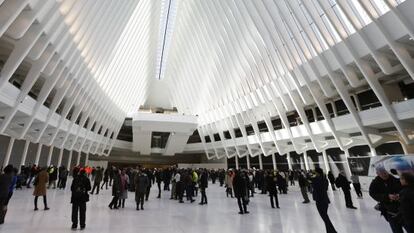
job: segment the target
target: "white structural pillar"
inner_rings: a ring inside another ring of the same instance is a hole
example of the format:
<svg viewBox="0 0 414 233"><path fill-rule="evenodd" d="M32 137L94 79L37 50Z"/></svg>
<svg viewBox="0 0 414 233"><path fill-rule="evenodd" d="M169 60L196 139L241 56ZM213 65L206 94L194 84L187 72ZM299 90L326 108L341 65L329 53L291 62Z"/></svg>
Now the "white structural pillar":
<svg viewBox="0 0 414 233"><path fill-rule="evenodd" d="M53 152L54 146L50 146L48 155L47 160L47 164L46 164L48 168L51 164L51 161Z"/></svg>
<svg viewBox="0 0 414 233"><path fill-rule="evenodd" d="M23 165L25 165L27 156L28 150L30 143L30 142L31 141L27 140L26 139L23 152L22 157L20 162L19 171L22 171L20 170Z"/></svg>
<svg viewBox="0 0 414 233"><path fill-rule="evenodd" d="M3 167L7 166L9 162L10 158L14 143L15 139L16 138L11 137L9 143L5 157L3 163Z"/></svg>
<svg viewBox="0 0 414 233"><path fill-rule="evenodd" d="M287 155L287 159L288 165L289 170L293 170L291 159L291 156L289 151L286 155Z"/></svg>
<svg viewBox="0 0 414 233"><path fill-rule="evenodd" d="M238 156L236 154L235 159L235 163L236 169L240 169L239 168Z"/></svg>
<svg viewBox="0 0 414 233"><path fill-rule="evenodd" d="M73 152L73 150L71 150L70 149L69 154L67 165L67 169L70 170L71 170L71 163Z"/></svg>
<svg viewBox="0 0 414 233"><path fill-rule="evenodd" d="M84 165L85 167L89 165L89 153L86 154L85 163Z"/></svg>
<svg viewBox="0 0 414 233"><path fill-rule="evenodd" d="M377 156L376 149L371 147L370 149L371 155L372 156Z"/></svg>
<svg viewBox="0 0 414 233"><path fill-rule="evenodd" d="M250 169L251 168L250 163L250 156L247 155L246 157L247 169Z"/></svg>
<svg viewBox="0 0 414 233"><path fill-rule="evenodd" d="M76 166L80 165L81 152L80 151L76 152L78 153L76 162Z"/></svg>
<svg viewBox="0 0 414 233"><path fill-rule="evenodd" d="M263 166L262 155L260 154L258 155L259 161L259 166L260 170L263 170Z"/></svg>
<svg viewBox="0 0 414 233"><path fill-rule="evenodd" d="M310 170L308 158L307 153L307 151L304 151L303 154L305 166L306 171L309 171Z"/></svg>
<svg viewBox="0 0 414 233"><path fill-rule="evenodd" d="M39 143L37 148L35 161L34 164L38 166L39 166L39 162L42 148L43 145L40 143Z"/></svg>
<svg viewBox="0 0 414 233"><path fill-rule="evenodd" d="M57 167L60 167L62 162L62 159L64 150L62 147L59 152L58 163L57 162Z"/></svg>
<svg viewBox="0 0 414 233"><path fill-rule="evenodd" d="M272 155L272 159L273 169L276 170L277 170L276 159L274 152Z"/></svg>
<svg viewBox="0 0 414 233"><path fill-rule="evenodd" d="M326 150L323 150L322 153L324 163L325 169L325 171L326 173L330 171L330 167L329 164Z"/></svg>

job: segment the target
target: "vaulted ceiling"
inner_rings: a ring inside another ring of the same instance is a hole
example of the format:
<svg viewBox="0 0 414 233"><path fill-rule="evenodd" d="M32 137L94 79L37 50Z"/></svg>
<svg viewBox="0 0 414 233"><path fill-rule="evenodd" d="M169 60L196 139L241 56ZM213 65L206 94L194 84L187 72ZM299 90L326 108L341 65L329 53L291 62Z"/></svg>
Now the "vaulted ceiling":
<svg viewBox="0 0 414 233"><path fill-rule="evenodd" d="M290 128L285 114L294 111L298 113L316 150L322 147L306 119L305 106L318 106L332 135L340 147L347 143L343 134L337 131L323 101L336 97L343 100L365 142L372 145L371 130L364 126L350 96L350 90L368 86L373 89L391 122L407 143L411 140L379 84L379 79L390 75L414 77L414 67L409 47L396 42L397 38L413 38L413 19L407 18L400 6L402 0L163 0L0 0L1 73L0 80L1 92L9 91L10 101L4 104L0 132L8 132L18 138L29 138L36 142L56 143L67 148L77 148L81 150L107 151L127 115L136 111L142 106L177 108L179 113L199 116L199 130L202 136L241 125L238 114L254 109L249 121L279 116L285 128ZM34 98L33 106L24 110L23 106L29 95ZM393 29L383 18L394 18L398 22ZM19 89L14 91L6 85L13 85ZM378 35L374 41L370 35Z"/></svg>

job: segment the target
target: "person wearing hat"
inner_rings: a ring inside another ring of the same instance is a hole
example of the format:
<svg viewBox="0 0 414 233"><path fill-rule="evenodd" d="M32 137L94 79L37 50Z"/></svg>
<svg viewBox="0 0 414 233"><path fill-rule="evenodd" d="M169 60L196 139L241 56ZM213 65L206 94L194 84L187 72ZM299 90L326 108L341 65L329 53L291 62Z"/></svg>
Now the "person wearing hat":
<svg viewBox="0 0 414 233"><path fill-rule="evenodd" d="M400 204L400 200L399 193L401 192L402 188L399 180L390 174L388 172L382 164L376 165L376 171L377 175L370 185L369 190L369 194L374 200L378 202L376 209L378 209L384 217L389 224L391 228L393 233L403 233L402 219L399 213Z"/></svg>

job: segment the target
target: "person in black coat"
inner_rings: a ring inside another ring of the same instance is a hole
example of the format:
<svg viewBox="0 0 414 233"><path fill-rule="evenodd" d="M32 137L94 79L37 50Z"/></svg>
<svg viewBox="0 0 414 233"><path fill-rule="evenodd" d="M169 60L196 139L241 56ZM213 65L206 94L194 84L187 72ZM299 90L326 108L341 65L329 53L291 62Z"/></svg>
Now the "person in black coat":
<svg viewBox="0 0 414 233"><path fill-rule="evenodd" d="M113 175L112 182L113 180L112 187L112 194L113 198L109 205L109 206L110 209L115 208L113 209L118 209L117 205L118 203L119 197L120 199L122 184L120 174L120 170L119 170L116 168L114 168L113 171Z"/></svg>
<svg viewBox="0 0 414 233"><path fill-rule="evenodd" d="M404 228L406 229L407 233L414 233L414 174L410 173L402 173L400 177L400 181L403 188L401 192L400 193L400 211L403 221Z"/></svg>
<svg viewBox="0 0 414 233"><path fill-rule="evenodd" d="M327 194L328 186L329 186L328 181L321 168L316 168L315 171L316 175L315 178L313 178L312 182L313 198L316 203L317 209L321 217L325 224L326 230L327 233L335 233L337 232L334 227L328 215L328 209L330 201Z"/></svg>
<svg viewBox="0 0 414 233"><path fill-rule="evenodd" d="M298 181L302 196L304 200L302 203L306 204L311 202L310 201L308 196L308 192L309 182L308 180L303 173L300 173L298 179Z"/></svg>
<svg viewBox="0 0 414 233"><path fill-rule="evenodd" d="M267 186L266 186L269 193L270 201L272 209L273 208L275 208L274 201L276 204L276 208L280 208L279 205L277 189L276 184L277 179L275 175L271 172L269 171L266 175L265 179L266 179Z"/></svg>
<svg viewBox="0 0 414 233"><path fill-rule="evenodd" d="M157 198L161 198L161 184L163 179L162 175L162 171L159 170L155 172L155 178L157 185L158 190L158 194Z"/></svg>
<svg viewBox="0 0 414 233"><path fill-rule="evenodd" d="M350 190L351 190L350 184L352 183L346 178L346 177L343 171L341 171L341 172L338 176L335 181L336 186L339 188L341 188L344 194L346 207L352 209L357 209L353 204Z"/></svg>
<svg viewBox="0 0 414 233"><path fill-rule="evenodd" d="M106 190L108 189L109 175L109 169L107 168L104 173L103 182L101 186L101 188L102 190L105 185L106 185Z"/></svg>
<svg viewBox="0 0 414 233"><path fill-rule="evenodd" d="M238 204L239 208L239 214L248 214L247 208L248 200L248 179L244 172L242 172L238 170L235 171L235 176L233 180L233 188L235 196L237 199Z"/></svg>
<svg viewBox="0 0 414 233"><path fill-rule="evenodd" d="M86 175L85 170L82 170L78 173L77 169L74 173L74 178L71 187L72 196L71 194L72 212L72 229L76 229L78 224L78 214L79 216L80 228L83 229L85 228L86 214L86 204L89 200L88 190L91 190L91 184L89 180Z"/></svg>
<svg viewBox="0 0 414 233"><path fill-rule="evenodd" d="M400 206L399 198L399 194L402 190L401 185L399 180L387 172L381 164L376 167L377 176L371 183L369 189L369 194L373 199L379 203L378 208L381 213L388 222L389 223L393 233L403 233L401 216L398 214Z"/></svg>
<svg viewBox="0 0 414 233"><path fill-rule="evenodd" d="M206 188L208 187L208 178L207 171L203 170L202 169L201 174L199 181L199 185L201 196L201 202L198 204L202 205L207 204Z"/></svg>
<svg viewBox="0 0 414 233"><path fill-rule="evenodd" d="M0 224L3 224L4 222L7 211L7 207L10 197L10 189L13 182L13 174L14 168L10 165L9 165L4 168L4 174L0 174Z"/></svg>

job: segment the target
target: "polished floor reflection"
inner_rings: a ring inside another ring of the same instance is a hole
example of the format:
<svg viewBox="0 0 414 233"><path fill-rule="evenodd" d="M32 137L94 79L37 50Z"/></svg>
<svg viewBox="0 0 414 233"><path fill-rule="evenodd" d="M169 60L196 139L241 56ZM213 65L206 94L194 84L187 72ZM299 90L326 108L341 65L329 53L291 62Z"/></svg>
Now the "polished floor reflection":
<svg viewBox="0 0 414 233"><path fill-rule="evenodd" d="M86 232L96 233L115 232L127 233L131 232L156 233L228 233L232 232L243 233L265 232L298 233L321 233L325 232L323 223L318 214L314 203L308 204L302 204L302 198L297 188L291 187L288 195L279 195L281 209L271 209L267 195L256 195L251 201L249 207L250 215L239 215L236 200L225 197L224 188L210 184L207 192L209 205L200 207L199 202L179 204L178 202L169 200L169 192L163 192L162 200L156 198L156 187L153 186L149 202L145 204L145 211L136 211L133 192L129 194L125 209L115 210L110 210L107 206L111 198L110 190L104 190L101 194L91 196L91 200L88 204ZM33 198L31 194L32 190L19 190L15 192L9 207L5 225L0 226L0 232L14 233L49 232L70 232L70 191L50 190L48 194L50 211L33 211ZM354 196L354 203L358 210L352 210L345 208L342 192L330 192L332 202L329 211L332 221L336 227L338 232L364 233L369 232L391 232L385 221L374 208L375 203L364 192L364 199L358 199ZM41 207L43 202L39 202Z"/></svg>

